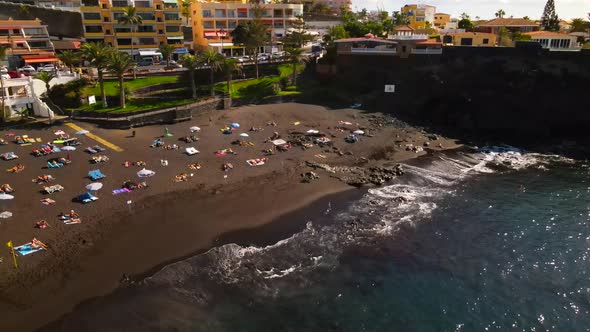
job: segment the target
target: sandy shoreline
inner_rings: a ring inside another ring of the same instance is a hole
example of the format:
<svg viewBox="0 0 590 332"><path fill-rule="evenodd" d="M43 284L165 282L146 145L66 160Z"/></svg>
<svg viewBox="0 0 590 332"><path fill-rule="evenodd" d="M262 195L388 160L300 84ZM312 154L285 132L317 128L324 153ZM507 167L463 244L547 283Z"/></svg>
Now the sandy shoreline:
<svg viewBox="0 0 590 332"><path fill-rule="evenodd" d="M300 174L310 170L304 166L303 160L313 160L315 154L322 153L327 156L326 163L343 165L357 163L360 156L371 159L369 163L377 165L384 161L399 161L420 155L405 151L404 141L420 145L427 140L422 133L412 129L376 128L367 115L360 115L358 111L328 111L318 106L291 104L240 108L233 112L208 115L190 122L168 126L172 132L178 133L195 124L203 128L197 148L202 151L198 161L207 167L197 173L198 180L175 184L170 179L180 168L156 168L159 179L154 178L148 190L124 196L109 196L107 192L99 192L102 205L84 206L73 205L89 220L76 228L61 228L50 233L36 230L35 235L48 242L50 250L24 262L23 269L31 274L27 277L21 271L18 283L5 281L0 304L0 329L26 331L34 330L58 318L79 303L90 298L107 294L117 287L122 274L139 275L165 264L217 245L216 239L229 232L255 228L276 220L285 214L304 207L319 199L352 188L320 172L321 179L308 184L300 184ZM256 149L236 148L240 155L231 157L234 164L249 158L260 157L262 139L276 130L284 136L287 131L299 129L291 124L302 121L307 127L319 128L331 132L338 147L349 154L339 155L319 149L290 151L270 157L271 161L263 167L252 168L240 166L231 171L229 180L223 178L219 166L222 161L211 152L229 146L238 135L221 135L216 128L235 121L245 126L263 127L271 119L280 125L268 128L253 140L257 145ZM145 150L150 154L148 166L155 168L154 163L165 158L175 165L188 162L187 156L159 150L137 149L138 141L144 147L164 129L160 127L138 128L138 137L131 139L125 137L129 132L90 129L127 149L121 154L110 153L110 164L103 167L109 175L107 182L114 187L131 175L118 176L122 161L147 159ZM351 146L340 141L348 133L333 129L340 119L360 123L358 127L369 128L375 136ZM25 227L7 225L1 239L30 236ZM59 183L67 187L74 186L62 173ZM28 205L31 215L24 218L31 219L41 207ZM4 258L5 262L1 267L5 275L12 275ZM70 171L82 177L88 167ZM455 146L448 141L440 140L447 149ZM130 206L125 203L127 199L134 201ZM124 172L130 173L139 170L135 168ZM30 181L31 174L24 176Z"/></svg>

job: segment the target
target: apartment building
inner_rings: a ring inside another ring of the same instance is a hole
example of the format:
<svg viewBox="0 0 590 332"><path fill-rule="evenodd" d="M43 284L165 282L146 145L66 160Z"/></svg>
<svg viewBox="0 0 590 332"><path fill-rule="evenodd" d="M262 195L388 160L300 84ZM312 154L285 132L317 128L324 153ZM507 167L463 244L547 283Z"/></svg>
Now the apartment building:
<svg viewBox="0 0 590 332"><path fill-rule="evenodd" d="M449 14L441 13L435 13L434 20L434 27L439 28L445 28L446 24L450 22L451 21L451 17Z"/></svg>
<svg viewBox="0 0 590 332"><path fill-rule="evenodd" d="M433 27L435 22L436 7L428 5L416 4L412 4L410 5L405 5L401 9L402 12L406 14L409 20L411 27L415 29L425 29L429 27Z"/></svg>
<svg viewBox="0 0 590 332"><path fill-rule="evenodd" d="M179 52L185 53L183 42L183 33L181 27L182 20L178 0L84 0L81 9L86 42L104 42L122 51L130 54L133 48L133 56L149 56L156 55L158 47L163 44L177 45ZM142 17L142 25L135 27L119 24L118 20L124 13L125 9L130 6L135 6L138 15Z"/></svg>
<svg viewBox="0 0 590 332"><path fill-rule="evenodd" d="M206 47L214 47L220 52L229 55L234 55L234 50L243 48L233 45L230 34L237 26L255 18L254 11L251 4L244 1L225 1L223 2L194 2L191 7L191 14L193 27L193 49L199 49ZM272 41L270 39L268 44L279 40L286 35L293 22L298 20L298 16L302 15L303 11L303 4L273 4L265 4L262 11L261 20L271 31ZM237 53L242 55L243 51Z"/></svg>
<svg viewBox="0 0 590 332"><path fill-rule="evenodd" d="M47 26L42 24L41 20L17 20L10 19L6 20L0 20L0 45L7 48L7 56L10 68L19 67L25 64L32 64L36 65L57 62L54 46L50 39L47 30Z"/></svg>

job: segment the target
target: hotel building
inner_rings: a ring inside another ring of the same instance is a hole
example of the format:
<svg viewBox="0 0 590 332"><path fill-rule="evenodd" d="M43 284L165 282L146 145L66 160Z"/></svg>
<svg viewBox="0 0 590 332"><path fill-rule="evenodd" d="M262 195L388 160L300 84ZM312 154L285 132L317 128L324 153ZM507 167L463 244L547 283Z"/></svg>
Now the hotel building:
<svg viewBox="0 0 590 332"><path fill-rule="evenodd" d="M415 29L427 29L427 22L434 28L435 20L436 7L428 5L413 4L411 5L406 5L400 10L407 15L409 22L409 26Z"/></svg>
<svg viewBox="0 0 590 332"><path fill-rule="evenodd" d="M0 20L0 45L7 48L7 57L10 68L19 67L25 64L37 65L57 62L54 46L49 37L46 25L42 25L40 20L17 20L10 19L6 20Z"/></svg>

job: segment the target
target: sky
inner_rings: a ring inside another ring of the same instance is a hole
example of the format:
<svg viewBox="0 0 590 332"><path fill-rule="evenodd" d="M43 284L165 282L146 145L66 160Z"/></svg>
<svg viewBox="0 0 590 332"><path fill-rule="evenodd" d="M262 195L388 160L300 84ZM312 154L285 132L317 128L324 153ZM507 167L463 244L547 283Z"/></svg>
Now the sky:
<svg viewBox="0 0 590 332"><path fill-rule="evenodd" d="M371 10L383 9L389 12L395 11L399 11L402 6L406 4L427 4L437 7L437 12L447 13L452 15L452 17L457 17L464 12L470 15L473 20L477 15L482 19L490 19L494 18L494 13L502 8L506 13L506 18L511 16L518 17L528 16L533 19L539 19L542 13L547 0L410 0L406 1L394 0L353 0L353 10L360 10L364 8ZM573 18L582 17L588 19L588 13L590 13L590 0L555 0L556 11L559 17L568 20Z"/></svg>

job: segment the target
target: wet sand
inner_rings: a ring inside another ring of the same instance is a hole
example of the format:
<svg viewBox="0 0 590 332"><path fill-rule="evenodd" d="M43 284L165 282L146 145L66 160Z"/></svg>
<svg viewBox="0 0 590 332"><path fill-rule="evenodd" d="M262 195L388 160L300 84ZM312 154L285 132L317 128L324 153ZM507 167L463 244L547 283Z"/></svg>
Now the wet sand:
<svg viewBox="0 0 590 332"><path fill-rule="evenodd" d="M13 241L16 245L28 242L34 236L48 245L50 250L19 258L21 268L17 271L11 268L8 252L0 252L5 261L0 266L0 330L31 331L58 318L84 300L109 293L118 286L122 274L138 275L169 262L216 245L220 235L234 231L254 228L278 219L282 215L328 195L344 191L351 188L321 172L321 179L308 184L300 183L300 173L310 170L304 166L304 160L314 160L334 164L357 164L360 157L369 158L369 164L405 160L422 154L405 151L405 141L419 145L428 140L418 130L376 126L367 115L355 110L330 111L318 106L294 104L241 107L233 111L206 114L187 122L168 126L174 137L164 139L167 144L195 147L202 152L196 156L187 156L180 151L148 148L154 138L163 134L163 126L136 128L136 137L128 137L131 131L103 130L84 123L77 124L123 148L121 153L106 151L111 161L97 167L89 163L90 156L79 149L71 153L74 163L62 169L41 170L49 157L35 158L27 154L33 147L20 147L13 143L0 147L0 152L14 151L22 157L18 160L27 167L22 173L2 175L0 183L9 183L17 190L13 201L0 203L0 209L13 211L14 216L0 222L0 242ZM349 154L340 155L315 146L309 150L293 149L270 156L268 164L258 167L249 167L244 160L263 156L261 150L271 146L263 140L277 130L284 137L289 130L306 131L309 127L332 134L336 146ZM138 180L135 174L140 168L121 166L125 160L144 160L157 175L147 180L150 188L113 196L110 191L120 186L126 179ZM84 186L92 181L85 177L89 169L100 168L108 177L102 181L104 188L97 192L98 201L87 206L71 202L73 197L84 192ZM41 206L41 188L30 180L40 174L52 174L67 190L50 196L58 202L52 206ZM351 121L350 129L369 128L374 137L364 138L354 144L344 143L343 138L350 132L335 129L339 121ZM56 219L58 213L73 208L82 215L83 224L66 226ZM196 125L202 128L198 143L188 144L178 141L179 136L190 135L188 128ZM249 133L250 137L241 139L255 142L255 147L241 147L230 144L242 132ZM243 127L232 135L222 135L218 129L232 122L239 122ZM235 156L216 157L214 151L230 147L239 153ZM173 176L181 172L194 173L188 182L172 182ZM34 221L45 218L53 226L44 230L33 229ZM41 137L47 142L55 128L27 134L33 137ZM230 161L234 166L225 180L220 165ZM187 164L198 161L204 167L197 171L188 171ZM87 137L81 136L82 148L96 143ZM446 149L456 146L447 140L439 140ZM262 127L264 131L255 133L247 131L251 127ZM170 166L164 167L159 164L160 159L167 159ZM278 127L266 126L268 121L276 121ZM1 161L2 165L9 167L16 163ZM64 131L73 135L72 129L64 127ZM325 155L326 159L314 157L318 153ZM15 129L14 134L27 133Z"/></svg>

